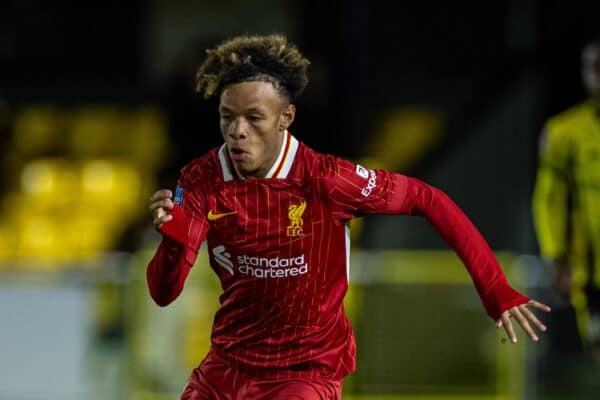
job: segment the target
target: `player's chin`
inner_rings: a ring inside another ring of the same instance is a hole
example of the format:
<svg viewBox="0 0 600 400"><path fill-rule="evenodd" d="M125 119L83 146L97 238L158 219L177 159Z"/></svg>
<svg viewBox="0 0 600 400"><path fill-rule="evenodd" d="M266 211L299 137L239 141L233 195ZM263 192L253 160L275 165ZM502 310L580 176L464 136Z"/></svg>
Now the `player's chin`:
<svg viewBox="0 0 600 400"><path fill-rule="evenodd" d="M252 160L248 155L244 155L244 157L243 158L233 159L233 161L238 169L241 171L242 169L245 170L252 169L253 164L254 164Z"/></svg>
<svg viewBox="0 0 600 400"><path fill-rule="evenodd" d="M245 176L248 176L253 174L257 171L258 167L257 169L254 164L249 160L242 160L244 161L239 161L235 163L237 168L239 172Z"/></svg>

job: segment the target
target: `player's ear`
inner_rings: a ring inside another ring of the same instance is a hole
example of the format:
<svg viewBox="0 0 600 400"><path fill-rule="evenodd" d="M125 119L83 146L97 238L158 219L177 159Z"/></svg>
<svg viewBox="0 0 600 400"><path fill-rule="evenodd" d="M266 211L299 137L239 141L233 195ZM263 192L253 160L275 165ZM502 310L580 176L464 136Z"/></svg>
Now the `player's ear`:
<svg viewBox="0 0 600 400"><path fill-rule="evenodd" d="M280 125L280 130L282 131L289 128L292 124L294 120L295 116L296 108L293 104L288 104L284 109L281 114Z"/></svg>

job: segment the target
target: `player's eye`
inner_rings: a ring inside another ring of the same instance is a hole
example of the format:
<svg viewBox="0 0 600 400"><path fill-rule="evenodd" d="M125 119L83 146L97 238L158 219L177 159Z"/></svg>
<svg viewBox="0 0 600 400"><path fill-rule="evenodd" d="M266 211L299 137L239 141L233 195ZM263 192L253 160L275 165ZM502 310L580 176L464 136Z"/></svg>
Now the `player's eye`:
<svg viewBox="0 0 600 400"><path fill-rule="evenodd" d="M263 120L262 116L256 115L252 115L248 117L248 120L252 122L256 122L261 120L262 118Z"/></svg>
<svg viewBox="0 0 600 400"><path fill-rule="evenodd" d="M230 121L232 118L233 117L229 114L221 114L221 119L224 121Z"/></svg>

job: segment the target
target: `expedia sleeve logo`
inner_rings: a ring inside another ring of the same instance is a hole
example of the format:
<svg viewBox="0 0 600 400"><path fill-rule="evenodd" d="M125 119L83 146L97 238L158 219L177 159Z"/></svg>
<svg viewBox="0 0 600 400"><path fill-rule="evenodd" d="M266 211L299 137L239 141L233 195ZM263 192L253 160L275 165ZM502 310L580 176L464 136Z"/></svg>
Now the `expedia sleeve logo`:
<svg viewBox="0 0 600 400"><path fill-rule="evenodd" d="M361 190L361 194L365 197L368 197L371 193L377 186L377 176L375 171L373 170L369 170L369 178L366 186Z"/></svg>
<svg viewBox="0 0 600 400"><path fill-rule="evenodd" d="M368 179L369 175L369 174L368 170L364 167L358 164L356 164L356 171L355 171L357 175L365 179Z"/></svg>

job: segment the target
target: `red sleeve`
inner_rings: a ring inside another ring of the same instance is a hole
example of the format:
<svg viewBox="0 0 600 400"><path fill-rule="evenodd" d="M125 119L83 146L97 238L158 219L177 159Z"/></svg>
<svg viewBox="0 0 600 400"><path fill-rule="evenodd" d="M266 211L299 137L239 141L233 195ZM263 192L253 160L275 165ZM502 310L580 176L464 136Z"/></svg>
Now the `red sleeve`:
<svg viewBox="0 0 600 400"><path fill-rule="evenodd" d="M176 204L172 212L173 218L162 225L160 230L163 235L163 239L148 266L146 275L151 297L159 306L166 306L176 299L182 291L189 272L196 259L200 246L206 237L208 228L203 197L197 192L191 192L184 197L184 185L177 187L181 191L181 201L183 208Z"/></svg>
<svg viewBox="0 0 600 400"><path fill-rule="evenodd" d="M466 267L488 314L496 321L505 310L526 302L530 299L516 291L509 285L503 272L488 244L473 224L454 202L443 192L419 180L387 171L369 170L344 160L335 159L335 168L325 174L323 182L329 195L329 201L334 215L343 220L366 214L397 214L418 215L424 217L455 251Z"/></svg>
<svg viewBox="0 0 600 400"><path fill-rule="evenodd" d="M398 175L396 179L406 181L406 191L403 199L397 199L401 205L399 213L423 216L455 251L466 267L473 280L477 291L489 315L495 320L506 310L517 305L525 303L530 300L516 291L509 285L499 264L488 244L473 224L456 204L443 192L416 179Z"/></svg>

